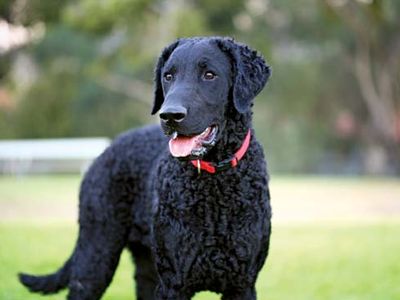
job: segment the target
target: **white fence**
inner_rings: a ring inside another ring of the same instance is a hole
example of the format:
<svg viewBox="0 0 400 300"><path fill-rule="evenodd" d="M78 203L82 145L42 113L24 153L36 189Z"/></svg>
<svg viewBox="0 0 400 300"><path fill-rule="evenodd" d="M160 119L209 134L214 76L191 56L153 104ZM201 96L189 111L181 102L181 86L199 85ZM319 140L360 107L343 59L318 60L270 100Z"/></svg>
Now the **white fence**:
<svg viewBox="0 0 400 300"><path fill-rule="evenodd" d="M110 144L110 140L106 138L73 138L69 139L46 139L24 140L0 140L0 174L13 174L17 175L31 173L69 173L84 172L93 160Z"/></svg>

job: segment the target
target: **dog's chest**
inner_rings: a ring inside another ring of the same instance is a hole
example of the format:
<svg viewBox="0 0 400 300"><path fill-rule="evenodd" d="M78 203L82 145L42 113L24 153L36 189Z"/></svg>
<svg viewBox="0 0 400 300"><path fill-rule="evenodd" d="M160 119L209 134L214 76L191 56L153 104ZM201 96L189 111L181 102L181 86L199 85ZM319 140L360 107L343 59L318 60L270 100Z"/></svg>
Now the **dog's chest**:
<svg viewBox="0 0 400 300"><path fill-rule="evenodd" d="M217 291L218 286L222 286L229 282L234 282L239 278L244 279L252 276L255 258L260 250L261 242L267 231L265 227L267 218L266 209L262 206L261 191L257 191L251 183L244 178L237 182L232 178L231 185L223 185L214 179L210 182L206 181L199 186L199 190L193 189L190 201L178 197L185 194L177 188L175 197L181 201L171 201L169 208L171 213L170 218L179 225L181 231L177 234L178 238L174 243L175 250L182 254L182 261L177 263L183 266L190 264L191 271L189 276L194 282L202 281L208 288Z"/></svg>
<svg viewBox="0 0 400 300"><path fill-rule="evenodd" d="M174 224L175 235L179 237L176 241L179 245L181 237L186 240L182 242L197 248L205 257L219 257L218 261L222 262L225 254L231 257L233 251L239 259L246 259L250 252L248 248L257 243L262 233L262 228L267 219L267 199L263 199L262 179L251 179L245 176L218 177L204 176L194 183L188 184L183 183L168 187L161 191L160 196L157 221L161 221L166 225Z"/></svg>
<svg viewBox="0 0 400 300"><path fill-rule="evenodd" d="M257 184L256 180L251 181L249 178L236 176L232 176L228 181L224 178L206 174L194 181L189 182L187 181L177 182L172 186L167 186L160 192L160 198L159 209L169 217L189 226L195 231L203 231L214 234L223 233L228 230L233 230L236 224L242 225L256 220L255 216L259 211L259 207L262 202L262 190L260 190L261 184Z"/></svg>
<svg viewBox="0 0 400 300"><path fill-rule="evenodd" d="M256 259L263 248L263 244L268 233L268 225L270 213L268 197L266 177L264 173L259 171L256 177L252 169L239 166L236 170L231 169L222 174L199 174L190 171L182 172L173 172L173 180L163 180L163 176L156 187L157 195L157 208L153 224L156 247L162 257L167 252L177 269L183 271L188 276L187 280L195 282L203 282L208 289L217 291L228 282L234 282L238 285L254 277L256 273Z"/></svg>

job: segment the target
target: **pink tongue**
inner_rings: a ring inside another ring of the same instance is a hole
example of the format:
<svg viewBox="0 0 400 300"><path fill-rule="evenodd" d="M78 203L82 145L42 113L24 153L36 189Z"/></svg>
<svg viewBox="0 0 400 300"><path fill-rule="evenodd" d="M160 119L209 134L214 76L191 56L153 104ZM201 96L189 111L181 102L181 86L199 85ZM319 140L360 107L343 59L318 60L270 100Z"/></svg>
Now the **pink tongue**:
<svg viewBox="0 0 400 300"><path fill-rule="evenodd" d="M185 157L191 154L192 150L198 145L198 136L193 136L195 137L178 137L169 141L169 147L171 154L175 157Z"/></svg>

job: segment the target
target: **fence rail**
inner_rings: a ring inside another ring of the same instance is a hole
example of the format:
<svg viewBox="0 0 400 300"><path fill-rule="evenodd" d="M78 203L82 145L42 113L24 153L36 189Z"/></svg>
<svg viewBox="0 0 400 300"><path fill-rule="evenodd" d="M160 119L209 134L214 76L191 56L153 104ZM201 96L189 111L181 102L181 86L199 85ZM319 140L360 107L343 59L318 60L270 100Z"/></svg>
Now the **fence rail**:
<svg viewBox="0 0 400 300"><path fill-rule="evenodd" d="M97 156L101 154L110 143L109 138L73 138L69 139L46 139L24 140L0 140L0 174L12 174L17 175L31 173L66 173L83 172Z"/></svg>

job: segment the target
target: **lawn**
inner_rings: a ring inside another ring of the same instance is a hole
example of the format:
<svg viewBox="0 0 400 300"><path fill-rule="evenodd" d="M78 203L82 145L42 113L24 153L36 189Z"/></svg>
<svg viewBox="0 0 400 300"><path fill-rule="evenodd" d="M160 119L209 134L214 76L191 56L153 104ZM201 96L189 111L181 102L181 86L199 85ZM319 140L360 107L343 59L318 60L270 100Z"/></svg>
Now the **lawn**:
<svg viewBox="0 0 400 300"><path fill-rule="evenodd" d="M400 300L400 221L399 217L400 185L397 180L376 179L286 178L275 178L271 187L275 190L274 204L276 214L271 243L270 256L257 281L258 298L270 300L357 300ZM79 178L64 176L60 177L30 177L19 179L0 177L0 299L15 300L28 299L65 299L66 292L54 296L42 297L28 293L16 280L17 271L40 273L52 272L63 263L70 253L75 242L77 227L74 220L76 211L76 197ZM115 277L104 298L110 300L134 299L132 277L133 267L128 253L124 253ZM337 189L347 202L355 197L353 202L346 206L339 200L338 207L332 204ZM386 194L383 200L365 198L366 205L360 205L362 195ZM220 299L217 295L209 293L200 293L194 299ZM298 213L291 211L291 200ZM320 210L325 219L316 217ZM324 192L334 197L321 197ZM356 218L348 219L352 211Z"/></svg>

